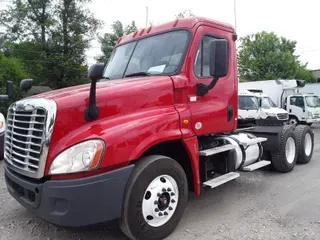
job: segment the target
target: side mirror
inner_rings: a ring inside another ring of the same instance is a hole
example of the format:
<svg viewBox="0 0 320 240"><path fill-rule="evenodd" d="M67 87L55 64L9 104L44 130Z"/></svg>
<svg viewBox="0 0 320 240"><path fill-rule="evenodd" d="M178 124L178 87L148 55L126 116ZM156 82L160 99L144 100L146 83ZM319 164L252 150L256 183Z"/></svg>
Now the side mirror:
<svg viewBox="0 0 320 240"><path fill-rule="evenodd" d="M224 77L228 74L228 44L227 40L223 39L219 39L212 41L210 45L210 57L209 62L210 74L213 78L212 82L208 85L207 85L203 83L198 83L197 86L197 95L199 96L203 96L207 94L209 90L211 90L216 84L219 78Z"/></svg>
<svg viewBox="0 0 320 240"><path fill-rule="evenodd" d="M99 109L97 105L96 104L96 85L97 81L101 79L103 77L103 73L105 66L104 64L94 64L89 68L88 73L88 77L91 81L90 91L89 100L89 105L85 112L85 118L87 121L91 121L97 119L99 115Z"/></svg>
<svg viewBox="0 0 320 240"><path fill-rule="evenodd" d="M219 39L212 41L210 45L210 63L209 61L210 67L210 75L214 78L218 78L225 77L228 73L228 44L227 40L223 39Z"/></svg>
<svg viewBox="0 0 320 240"><path fill-rule="evenodd" d="M8 100L12 98L14 94L14 89L13 82L11 81L7 81L6 91L6 95L0 95L0 100Z"/></svg>
<svg viewBox="0 0 320 240"><path fill-rule="evenodd" d="M96 81L100 80L103 76L103 72L105 67L105 64L94 64L89 68L88 73L88 78L92 81Z"/></svg>
<svg viewBox="0 0 320 240"><path fill-rule="evenodd" d="M32 87L33 79L24 79L20 82L20 86L21 92L22 90L25 94L25 97L27 97L28 90L29 91Z"/></svg>

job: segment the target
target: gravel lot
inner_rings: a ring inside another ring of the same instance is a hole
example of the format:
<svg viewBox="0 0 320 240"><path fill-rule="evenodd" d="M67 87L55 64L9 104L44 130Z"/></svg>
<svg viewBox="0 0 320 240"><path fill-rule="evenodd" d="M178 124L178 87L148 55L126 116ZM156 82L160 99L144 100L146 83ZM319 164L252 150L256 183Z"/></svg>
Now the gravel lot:
<svg viewBox="0 0 320 240"><path fill-rule="evenodd" d="M315 134L315 149L312 161L307 165L297 165L293 172L286 174L260 170L252 173L241 173L241 177L235 181L226 184L212 190L204 191L200 197L190 196L188 207L180 224L176 230L168 239L176 240L181 239L188 240L201 239L205 240L212 239L222 239L233 240L244 239L248 240L267 239L320 239L320 164L318 160L320 156L320 127L313 127ZM16 202L7 192L3 177L3 161L0 165L0 240L12 240L57 239L61 240L102 239L110 240L118 239L122 240L127 239L114 224L98 226L90 229L70 230L61 229L47 223L35 217Z"/></svg>

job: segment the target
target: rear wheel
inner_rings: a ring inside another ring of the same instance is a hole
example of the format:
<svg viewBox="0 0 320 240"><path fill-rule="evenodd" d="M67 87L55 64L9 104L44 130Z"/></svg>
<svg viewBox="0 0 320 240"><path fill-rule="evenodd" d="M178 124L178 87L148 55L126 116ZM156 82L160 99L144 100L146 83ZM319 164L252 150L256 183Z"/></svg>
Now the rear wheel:
<svg viewBox="0 0 320 240"><path fill-rule="evenodd" d="M312 157L314 145L314 136L311 129L308 126L304 125L300 125L295 128L294 132L296 136L297 140L297 151L298 153L297 162L303 164L309 163Z"/></svg>
<svg viewBox="0 0 320 240"><path fill-rule="evenodd" d="M187 201L188 192L187 179L184 171L180 164L170 158L163 156L148 156L138 162L128 182L124 199L120 227L127 236L131 239L150 239L157 240L163 239L172 233L178 224L183 214Z"/></svg>
<svg viewBox="0 0 320 240"><path fill-rule="evenodd" d="M292 171L296 164L297 160L297 155L296 138L292 128L288 127L284 127L281 134L280 139L280 145L277 151L273 152L272 155L272 163L275 169L280 172L284 172L284 173Z"/></svg>

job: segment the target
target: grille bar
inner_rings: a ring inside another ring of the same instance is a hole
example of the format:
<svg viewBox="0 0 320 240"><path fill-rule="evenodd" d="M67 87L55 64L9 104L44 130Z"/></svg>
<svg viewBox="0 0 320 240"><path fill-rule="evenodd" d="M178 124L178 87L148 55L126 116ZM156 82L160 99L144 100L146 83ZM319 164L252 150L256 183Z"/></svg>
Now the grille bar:
<svg viewBox="0 0 320 240"><path fill-rule="evenodd" d="M14 157L11 157L11 161L14 162L15 162L23 166L24 169L27 169L29 167L36 169L38 169L38 166L30 163L26 163L25 161L22 161ZM7 152L6 155L8 156Z"/></svg>
<svg viewBox="0 0 320 240"><path fill-rule="evenodd" d="M18 152L13 150L12 148L11 150L7 147L5 148L9 151L11 151L11 153L17 155L17 156L25 159L28 158L31 160L39 162L38 161L40 160L31 156L26 155L18 153Z"/></svg>
<svg viewBox="0 0 320 240"><path fill-rule="evenodd" d="M14 122L27 124L31 123L32 124L37 124L44 125L44 123L43 122L33 121L24 121L13 119L9 119L7 120L12 122L16 123Z"/></svg>
<svg viewBox="0 0 320 240"><path fill-rule="evenodd" d="M42 137L31 135L26 135L15 132L9 131L11 130L6 130L8 133L19 136L29 138L35 138L41 140L42 140Z"/></svg>
<svg viewBox="0 0 320 240"><path fill-rule="evenodd" d="M26 128L15 126L14 127L14 128L27 131L30 130L32 131L43 132L43 130L32 128ZM13 128L13 125L9 124L6 126Z"/></svg>
<svg viewBox="0 0 320 240"><path fill-rule="evenodd" d="M40 151L38 151L28 148L23 148L19 147L16 145L13 146L13 147L21 151L29 151L36 154L40 154ZM7 142L5 143L9 149L7 149L11 151L11 147Z"/></svg>

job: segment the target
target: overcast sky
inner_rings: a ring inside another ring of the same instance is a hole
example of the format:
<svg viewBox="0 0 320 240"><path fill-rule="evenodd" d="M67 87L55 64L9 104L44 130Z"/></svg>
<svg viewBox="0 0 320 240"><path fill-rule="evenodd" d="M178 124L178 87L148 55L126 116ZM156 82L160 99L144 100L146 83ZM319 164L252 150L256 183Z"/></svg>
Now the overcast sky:
<svg viewBox="0 0 320 240"><path fill-rule="evenodd" d="M273 31L279 35L297 41L297 54L301 55L300 60L305 63L308 62L308 69L320 69L320 0L236 0L236 9L237 31L240 37L251 33L255 33L262 30L269 31ZM101 32L110 31L110 26L114 20L119 20L125 25L134 20L139 28L146 27L146 6L148 6L149 20L155 24L162 23L173 20L176 14L189 8L193 14L225 22L235 25L234 4L234 0L163 0L159 1L143 0L92 0L90 7L91 11L100 19L105 23L104 28ZM92 43L93 48L88 51L88 64L94 63L93 57L101 53L97 42Z"/></svg>

